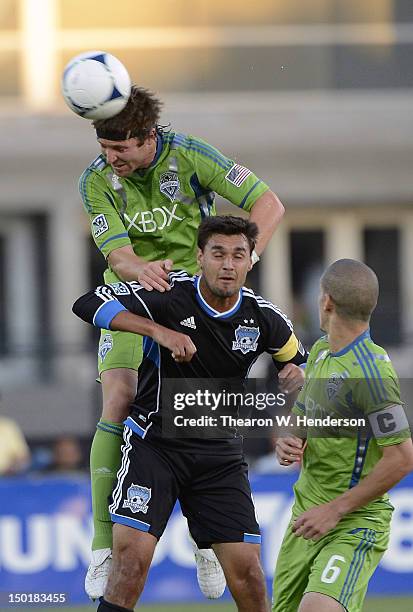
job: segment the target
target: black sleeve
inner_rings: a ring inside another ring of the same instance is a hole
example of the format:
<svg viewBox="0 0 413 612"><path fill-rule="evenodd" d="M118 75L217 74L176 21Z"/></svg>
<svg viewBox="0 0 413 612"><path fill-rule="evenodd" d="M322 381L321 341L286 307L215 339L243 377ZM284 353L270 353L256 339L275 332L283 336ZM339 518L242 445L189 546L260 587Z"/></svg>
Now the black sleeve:
<svg viewBox="0 0 413 612"><path fill-rule="evenodd" d="M292 363L296 365L301 365L307 361L308 353L300 341L295 335L291 321L287 317L282 311L272 304L267 302L266 306L262 308L262 312L266 325L266 352L272 355L274 363L279 371L288 363Z"/></svg>
<svg viewBox="0 0 413 612"><path fill-rule="evenodd" d="M100 286L77 299L72 308L74 314L85 321L100 328L109 329L112 320L119 312L126 310L164 325L167 320L168 298L170 293L161 293L155 290L149 292L136 282L119 282Z"/></svg>

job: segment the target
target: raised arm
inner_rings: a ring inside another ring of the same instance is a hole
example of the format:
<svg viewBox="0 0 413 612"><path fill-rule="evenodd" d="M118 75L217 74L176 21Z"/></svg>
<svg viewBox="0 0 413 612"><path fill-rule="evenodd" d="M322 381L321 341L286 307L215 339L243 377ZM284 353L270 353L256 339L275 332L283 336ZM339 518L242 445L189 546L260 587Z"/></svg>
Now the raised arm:
<svg viewBox="0 0 413 612"><path fill-rule="evenodd" d="M255 250L258 256L262 253L280 222L284 213L284 206L276 195L254 172L225 156L221 152L200 139L191 138L191 157L200 185L206 189L211 189L236 206L249 213L251 221L257 224L259 231L257 246Z"/></svg>
<svg viewBox="0 0 413 612"><path fill-rule="evenodd" d="M74 304L72 308L74 314L86 322L101 328L134 333L139 335L151 337L158 344L170 350L174 360L178 362L189 362L197 350L189 336L175 331L155 322L154 317L162 308L165 296L159 295L152 295L141 289L139 298L133 293L132 285L124 283L116 283L116 289L109 285L101 286L81 296Z"/></svg>
<svg viewBox="0 0 413 612"><path fill-rule="evenodd" d="M275 193L269 190L258 197L251 209L250 214L250 221L255 222L258 227L259 233L257 243L255 250L258 255L261 255L279 224L284 214L285 210L283 205Z"/></svg>

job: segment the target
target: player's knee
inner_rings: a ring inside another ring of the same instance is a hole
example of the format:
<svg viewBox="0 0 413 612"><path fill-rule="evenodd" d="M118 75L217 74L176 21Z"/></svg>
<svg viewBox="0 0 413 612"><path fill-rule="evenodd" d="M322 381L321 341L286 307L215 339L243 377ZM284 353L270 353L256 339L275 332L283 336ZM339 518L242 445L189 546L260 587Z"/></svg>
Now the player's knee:
<svg viewBox="0 0 413 612"><path fill-rule="evenodd" d="M255 589L257 592L261 592L261 594L265 594L266 590L266 586L264 572L262 566L258 560L249 566L246 576L246 581L251 589Z"/></svg>
<svg viewBox="0 0 413 612"><path fill-rule="evenodd" d="M343 606L334 598L324 594L315 592L310 592L305 594L301 601L298 612L344 612Z"/></svg>
<svg viewBox="0 0 413 612"><path fill-rule="evenodd" d="M130 412L130 408L132 401L126 394L125 396L113 396L106 398L103 404L102 418L116 423L120 423L127 418Z"/></svg>
<svg viewBox="0 0 413 612"><path fill-rule="evenodd" d="M254 594L258 601L266 597L266 586L264 573L261 565L259 559L253 558L247 563L240 567L239 570L234 577L233 586L233 590L241 592L247 592L251 595Z"/></svg>
<svg viewBox="0 0 413 612"><path fill-rule="evenodd" d="M117 574L118 578L122 578L124 582L128 582L130 580L137 580L142 579L146 576L150 562L150 558L148 559L137 551L136 547L125 541L115 543L114 560L114 569Z"/></svg>
<svg viewBox="0 0 413 612"><path fill-rule="evenodd" d="M156 543L156 539L150 535L136 530L132 530L128 527L119 524L115 524L113 532L113 565L122 575L139 577L140 576L146 576L152 557Z"/></svg>

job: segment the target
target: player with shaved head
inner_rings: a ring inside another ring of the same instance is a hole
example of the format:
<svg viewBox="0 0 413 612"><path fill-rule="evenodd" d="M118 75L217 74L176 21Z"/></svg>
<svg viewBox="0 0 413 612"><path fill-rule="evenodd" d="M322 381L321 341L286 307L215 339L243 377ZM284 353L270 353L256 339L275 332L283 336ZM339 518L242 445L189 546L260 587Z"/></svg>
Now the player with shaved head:
<svg viewBox="0 0 413 612"><path fill-rule="evenodd" d="M377 304L379 287L375 272L362 262L344 258L329 266L321 278L319 305L320 327L326 334L314 344L307 363L305 383L292 411L308 425L300 435L277 439L276 451L280 464L286 466L298 461L303 462L300 476L294 488L295 500L290 521L278 557L274 581L273 612L361 612L369 581L388 545L390 525L393 508L386 492L413 469L413 448L409 426L402 404L397 376L386 351L371 339L369 329L370 317ZM369 427L360 427L350 422L364 420ZM318 419L323 423L322 428L309 426Z"/></svg>

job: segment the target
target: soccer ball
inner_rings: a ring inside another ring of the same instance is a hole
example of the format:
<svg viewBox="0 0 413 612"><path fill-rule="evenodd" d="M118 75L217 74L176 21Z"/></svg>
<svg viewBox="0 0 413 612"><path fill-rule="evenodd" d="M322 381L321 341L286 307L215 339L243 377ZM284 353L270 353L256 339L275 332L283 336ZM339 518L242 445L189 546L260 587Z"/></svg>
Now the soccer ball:
<svg viewBox="0 0 413 612"><path fill-rule="evenodd" d="M126 105L131 91L131 82L128 72L121 62L111 54L101 51L89 51L72 58L65 68L62 79L62 91L66 104L78 115L87 119L94 120L107 119L121 112Z"/></svg>

